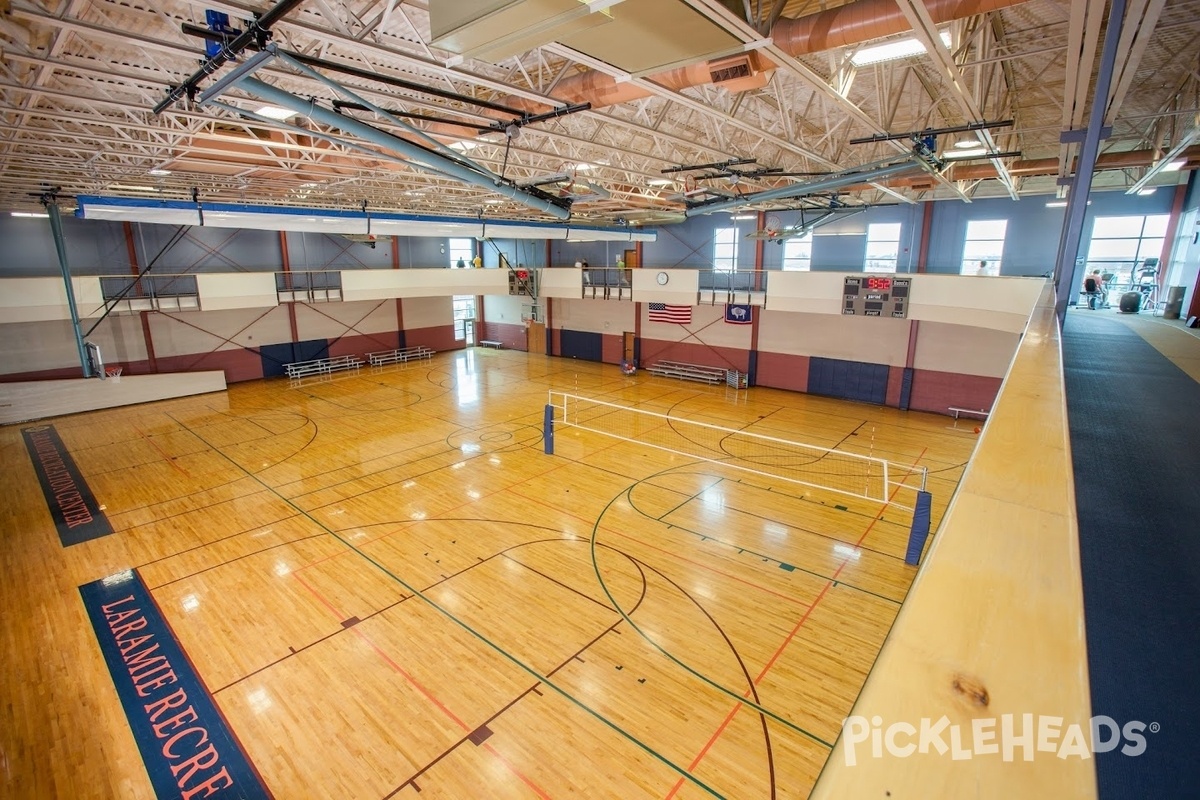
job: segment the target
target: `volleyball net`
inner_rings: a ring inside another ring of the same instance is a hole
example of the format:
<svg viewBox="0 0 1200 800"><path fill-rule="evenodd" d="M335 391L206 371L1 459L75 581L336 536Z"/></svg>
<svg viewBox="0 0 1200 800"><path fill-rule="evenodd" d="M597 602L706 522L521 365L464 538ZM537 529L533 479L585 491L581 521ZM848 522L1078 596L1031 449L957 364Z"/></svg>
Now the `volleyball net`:
<svg viewBox="0 0 1200 800"><path fill-rule="evenodd" d="M749 474L911 510L919 507L918 498L924 491L928 469L890 462L886 459L803 443L561 392L550 391L546 408L547 452L553 452L553 429L572 428L672 453Z"/></svg>

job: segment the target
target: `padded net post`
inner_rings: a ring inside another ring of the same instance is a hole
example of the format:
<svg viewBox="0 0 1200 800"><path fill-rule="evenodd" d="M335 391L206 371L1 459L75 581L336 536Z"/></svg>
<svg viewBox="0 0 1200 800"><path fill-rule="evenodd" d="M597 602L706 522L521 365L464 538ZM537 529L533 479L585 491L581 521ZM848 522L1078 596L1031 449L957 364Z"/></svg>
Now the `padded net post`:
<svg viewBox="0 0 1200 800"><path fill-rule="evenodd" d="M931 502L932 496L928 491L918 491L905 559L905 563L914 566L918 564L930 530Z"/></svg>
<svg viewBox="0 0 1200 800"><path fill-rule="evenodd" d="M554 411L553 404L546 404L544 410L543 435L545 455L554 455L553 427Z"/></svg>

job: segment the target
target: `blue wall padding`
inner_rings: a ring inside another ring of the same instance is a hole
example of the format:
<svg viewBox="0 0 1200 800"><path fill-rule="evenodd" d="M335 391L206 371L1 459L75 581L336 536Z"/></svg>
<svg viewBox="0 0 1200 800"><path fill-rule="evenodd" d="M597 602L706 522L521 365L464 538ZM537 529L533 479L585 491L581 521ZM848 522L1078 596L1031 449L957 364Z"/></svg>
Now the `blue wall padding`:
<svg viewBox="0 0 1200 800"><path fill-rule="evenodd" d="M603 345L603 335L599 333L568 330L563 328L560 333L560 355L564 357L571 357L598 362L602 361Z"/></svg>
<svg viewBox="0 0 1200 800"><path fill-rule="evenodd" d="M886 403L889 369L888 365L815 357L811 357L809 364L808 392L839 398L868 402L882 405Z"/></svg>

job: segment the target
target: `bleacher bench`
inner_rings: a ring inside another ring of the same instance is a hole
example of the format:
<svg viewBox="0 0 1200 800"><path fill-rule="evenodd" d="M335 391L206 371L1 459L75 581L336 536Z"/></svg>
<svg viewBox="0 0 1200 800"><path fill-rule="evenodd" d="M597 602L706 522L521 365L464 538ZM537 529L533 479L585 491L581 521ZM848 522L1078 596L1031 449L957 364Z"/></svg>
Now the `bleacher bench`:
<svg viewBox="0 0 1200 800"><path fill-rule="evenodd" d="M726 370L722 368L671 361L659 361L645 368L650 374L715 384L725 383L726 379Z"/></svg>
<svg viewBox="0 0 1200 800"><path fill-rule="evenodd" d="M498 349L502 349L503 345L501 341L495 340L480 340L479 345L485 347L489 347Z"/></svg>
<svg viewBox="0 0 1200 800"><path fill-rule="evenodd" d="M436 351L424 346L416 346L385 351L380 351L367 353L367 360L373 366L400 363L405 363L411 360L420 359L430 359Z"/></svg>
<svg viewBox="0 0 1200 800"><path fill-rule="evenodd" d="M357 356L351 355L320 359L284 364L285 372L289 378L296 379L316 375L326 375L338 371L353 369L359 369L363 363Z"/></svg>

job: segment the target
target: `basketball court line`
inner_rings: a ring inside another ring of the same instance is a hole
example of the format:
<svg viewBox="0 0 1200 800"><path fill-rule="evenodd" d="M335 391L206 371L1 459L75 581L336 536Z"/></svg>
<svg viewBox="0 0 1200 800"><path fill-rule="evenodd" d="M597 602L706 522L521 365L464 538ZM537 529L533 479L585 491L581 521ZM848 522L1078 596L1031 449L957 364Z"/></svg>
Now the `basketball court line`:
<svg viewBox="0 0 1200 800"><path fill-rule="evenodd" d="M761 671L754 683L760 683L776 662L778 658L790 643L837 580L838 576L850 559L846 558L825 585L815 600L808 608L803 616ZM689 770L695 769L741 708L740 704L733 708L729 715L695 759ZM875 523L874 519L866 528L858 540L859 545L868 536ZM664 800L671 800L682 785L682 782L677 782ZM912 470L920 460L920 455L910 469L904 480L912 475ZM834 744L822 742L832 751ZM898 485L892 492L892 497L900 490ZM884 509L881 509L878 516L882 516ZM894 625L895 616L891 624Z"/></svg>
<svg viewBox="0 0 1200 800"><path fill-rule="evenodd" d="M547 677L551 677L566 666L579 659L581 655L589 650L599 641L613 632L622 621L618 617L610 625L576 651L563 660L560 664L547 672ZM390 794L385 796L384 800L391 797L418 778L449 754L471 738L464 737L424 766L420 770L399 786ZM496 720L506 711L511 708L531 693L540 694L536 689L542 682L536 682L517 697L505 704L483 722L481 727L485 727ZM506 548L488 559L496 557L507 557L509 552L530 544L558 541L567 541L562 539L542 539ZM571 587L559 584L590 601L598 603L608 610L615 611L597 600ZM646 583L644 576L641 582L642 592L633 607L637 608L645 597ZM460 575L480 565L473 564L454 575ZM521 562L526 569L532 569ZM436 585L432 584L427 590ZM451 576L447 581L456 576Z"/></svg>
<svg viewBox="0 0 1200 800"><path fill-rule="evenodd" d="M737 478L734 482L751 490L771 492L775 494L782 495L797 502L813 504L821 508L835 508L819 501L775 490L770 487L762 487ZM790 522L785 524L787 528L823 538L841 544L852 545L851 542L811 528ZM731 506L740 514L771 522L778 522L775 519L759 514L752 510ZM903 556L887 553L881 550L864 546L858 549L877 554L885 558L903 561ZM868 516L859 511L848 508L841 512L854 516ZM668 487L651 484L666 491L677 491ZM665 514L657 520L662 521L670 514ZM688 503L684 502L672 513ZM726 508L731 508L730 504L726 501ZM766 554L758 554L768 558ZM888 523L898 525L900 523Z"/></svg>
<svg viewBox="0 0 1200 800"><path fill-rule="evenodd" d="M612 499L601 512L593 526L592 544L593 548L593 566L597 579L611 602L631 626L653 647L682 668L710 686L725 694L729 695L755 708L761 713L800 734L826 747L831 749L832 745L814 734L800 727L770 710L744 698L739 698L730 690L712 680L699 671L692 668L678 659L647 636L629 617L625 612L621 610L600 573L599 566L595 559L594 550L595 545L606 546L596 541L596 535L601 527L600 520L611 504L625 495L624 491ZM807 606L805 617L806 619L812 607L802 601L781 594L736 577L699 563L682 557L675 553L654 546L610 528L605 528L605 531L634 541L645 547L663 552L678 560L682 560L695 566L720 574L737 582L743 583L801 606ZM837 581L837 576L848 559L843 560L842 567L831 577L814 575L827 581L826 587L818 597L822 596L829 586L836 582L850 588L857 588L848 583ZM872 520L859 541L863 540L868 535L876 520ZM586 522L578 516L549 505L555 510ZM527 495L516 494L529 501L547 505ZM896 486L893 490L893 495L900 489ZM884 509L881 509L876 519L882 515ZM864 590L860 590L867 594L875 594ZM794 637L795 630L792 634Z"/></svg>
<svg viewBox="0 0 1200 800"><path fill-rule="evenodd" d="M690 473L686 471L698 464L706 463L708 462L698 462L693 464L682 464L660 471L641 480L631 479L635 481L634 485L625 490L626 500L634 510L650 519L654 519L637 510L637 506L628 495L631 489L642 483L647 483L652 480L663 475L689 474L704 475L711 475L707 473ZM700 539L716 542L723 546L743 552L752 552L750 549L730 543L708 534L702 534L698 531L692 530L681 525L667 523L663 523L668 525L668 528L675 528L686 531L689 535L700 537ZM675 558L681 560L688 561L688 563L706 570L718 573L723 576L727 577L739 582L745 583L757 589L761 589L773 594L771 590L760 587L756 584L744 581L744 579L732 576L708 566L685 559L678 554L665 551L661 551ZM569 516L574 517L584 524L592 525L596 523L587 519L565 510L547 504L543 501L537 498L533 498L526 494L514 493L518 497L536 504L543 505L555 511L561 512ZM791 561L785 561L771 555L754 553L762 558L767 558L774 561L779 564L786 564L801 572L804 572L815 577L823 579L828 579L830 577L822 574L791 563ZM848 588L860 591L864 594L874 596L881 600L891 603L897 603L900 602L885 596L879 595L873 591L859 587L851 583L841 582L841 584ZM571 461L582 465L591 469L602 469L567 456L555 455L559 458L565 458ZM863 548L849 541L834 539L830 537L833 541L837 541L851 547L855 547L859 549L865 549L870 552L878 552L870 548ZM606 532L616 534L619 536L624 536L628 539L640 542L641 540L632 539L632 537L621 533L615 529L605 527ZM676 490L669 487L659 487L653 483L649 483L650 486L655 486L669 492L678 493ZM870 518L872 523L877 523L882 515L883 511L882 509L874 518ZM629 476L623 475L618 475L624 479L629 479ZM644 545L644 546L656 549L651 545ZM899 487L896 487L893 492L899 491ZM794 495L788 495L788 497L794 497ZM882 556L887 554L880 553ZM794 528L794 525L789 526Z"/></svg>
<svg viewBox="0 0 1200 800"><path fill-rule="evenodd" d="M516 492L511 492L516 496L520 497L524 500L545 506L555 511L574 518L587 525L593 525L600 524L596 521L590 520L555 506L552 506L536 498ZM750 552L748 549L727 542L708 534L702 534L698 532L679 525L673 525L665 522L669 528L676 528L684 531L691 535L716 542L732 549ZM696 462L689 465L680 465L676 467L672 467L651 475L644 479L638 479L616 473L610 473L622 478L633 480L635 485L662 475L673 474L679 474L673 470L680 470L689 468L703 462ZM709 571L715 572L731 579L747 583L755 588L763 588L756 585L726 574L707 566L694 562L689 561L683 557L665 550L661 552L667 553L673 557L682 560ZM791 562L784 562L776 557L772 556L761 556L782 563L786 563L793 567L797 570L825 580L830 578L828 576L820 574L801 566L796 565ZM841 582L842 585L868 595L874 596L893 604L899 603L896 600L879 595L871 591L847 582ZM636 541L654 549L658 549L637 539L620 532L613 528L607 526L603 526L605 531L611 533ZM568 459L582 466L594 469L601 469L583 462L568 458ZM843 543L849 546L858 547L847 541ZM636 506L630 501L630 506L637 512ZM556 455L556 457L565 458L565 456ZM764 589L762 590L772 593L771 590ZM655 518L646 516L649 520Z"/></svg>
<svg viewBox="0 0 1200 800"><path fill-rule="evenodd" d="M218 453L222 452L220 450L216 449L216 447L213 447L215 448L211 450ZM590 465L589 464L589 468L596 469L603 469L605 468L595 467L590 467ZM397 525L397 529L399 528L398 527L397 523L384 523L386 524L393 525ZM609 472L613 474L615 475L619 473L614 473L610 470L604 470L607 471L611 471ZM624 475L621 477L626 477L626 479L628 479L629 475ZM532 477L540 477L537 475L533 476L529 476ZM692 395L691 397L697 397L696 395ZM623 385L622 390L626 389ZM233 459L229 459L229 461L233 461ZM302 569L306 569L306 567L302 567ZM443 518L440 515L439 516L439 518ZM581 463L582 465L582 462L578 462L576 463ZM373 541L377 541L375 540L370 540ZM349 546L352 547L353 550L353 546ZM236 463L235 460L234 463ZM752 421L751 424L752 426Z"/></svg>
<svg viewBox="0 0 1200 800"><path fill-rule="evenodd" d="M679 766L642 741L599 713L519 659L460 619L399 576L389 570L376 559L360 550L338 533L329 528L297 507L293 505L301 513L371 565L411 594L417 596L437 612L520 669L553 690L569 703L579 708L658 761L715 797L721 797L720 793ZM220 451L216 451L240 469L239 465ZM205 442L204 438L193 431L193 435ZM179 424L187 428L181 421L175 420ZM287 498L276 495L286 502Z"/></svg>
<svg viewBox="0 0 1200 800"><path fill-rule="evenodd" d="M364 642L380 659L401 676L421 695L465 733L468 739L476 729L469 726L429 689L425 686L411 673L405 669L355 624L346 628L354 635ZM488 745L486 749L515 776L534 790L540 797L550 800L548 795L544 790L518 769L492 746ZM293 572L293 576L330 611L340 623L348 618L319 593Z"/></svg>

